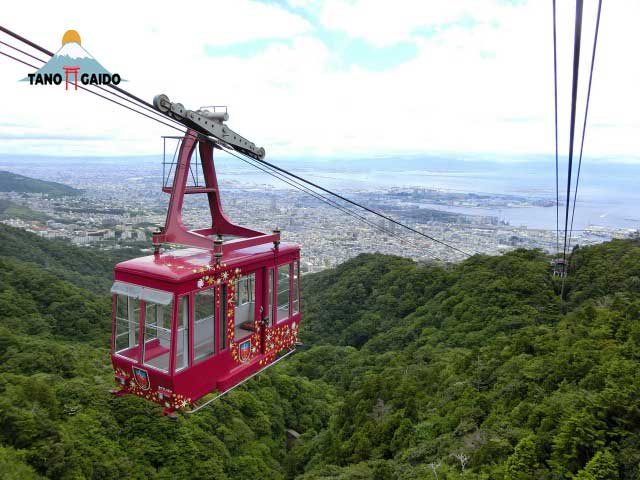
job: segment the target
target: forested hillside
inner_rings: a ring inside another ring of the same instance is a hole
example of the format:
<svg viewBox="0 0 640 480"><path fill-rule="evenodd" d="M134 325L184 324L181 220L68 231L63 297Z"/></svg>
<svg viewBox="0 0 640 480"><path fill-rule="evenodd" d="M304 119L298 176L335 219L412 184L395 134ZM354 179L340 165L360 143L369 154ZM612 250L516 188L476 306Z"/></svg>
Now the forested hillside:
<svg viewBox="0 0 640 480"><path fill-rule="evenodd" d="M51 218L44 213L32 210L30 208L23 206L2 198L0 198L0 220L17 219L28 221L36 220L45 222Z"/></svg>
<svg viewBox="0 0 640 480"><path fill-rule="evenodd" d="M19 229L0 224L0 258L6 257L36 265L60 278L76 285L103 293L107 293L112 284L114 264L141 254L139 250L133 247L126 247L106 253L98 250L71 246L67 241L55 239L45 239Z"/></svg>
<svg viewBox="0 0 640 480"><path fill-rule="evenodd" d="M402 258L365 254L332 270L304 277L302 339L308 347L199 414L172 421L160 415L160 409L137 398L113 398L106 393L113 384L108 352L110 302L104 289L110 280L113 256L46 241L6 227L0 227L0 478L108 479L380 479L640 479L640 381L637 374L640 355L640 243L624 240L577 250L572 259L565 304L558 297L559 282L550 275L548 260L541 252L519 250L500 257L477 256L447 268L417 265ZM285 429L302 433L292 448L287 450Z"/></svg>
<svg viewBox="0 0 640 480"><path fill-rule="evenodd" d="M55 182L36 179L6 171L0 171L0 192L40 193L57 196L68 196L79 195L81 191L69 186Z"/></svg>
<svg viewBox="0 0 640 480"><path fill-rule="evenodd" d="M594 479L640 479L640 381L637 374L640 351L640 243L617 241L575 251L567 284L568 300L564 305L557 295L559 283L550 276L547 258L536 251L516 251L500 257L475 257L447 270L437 267L419 267L404 259L364 255L332 271L322 273L306 280L307 335L316 344L329 344L293 359L286 368L311 379L321 379L335 386L339 402L327 429L297 444L291 456L291 466L306 479L343 478L458 478L464 469L464 478L509 479Z"/></svg>

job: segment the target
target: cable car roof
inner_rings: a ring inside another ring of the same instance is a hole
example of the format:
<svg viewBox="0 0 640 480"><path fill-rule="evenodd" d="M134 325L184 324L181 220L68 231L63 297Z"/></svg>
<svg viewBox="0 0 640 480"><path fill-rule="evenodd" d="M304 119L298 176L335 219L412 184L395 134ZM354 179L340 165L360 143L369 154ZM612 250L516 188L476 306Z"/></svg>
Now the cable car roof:
<svg viewBox="0 0 640 480"><path fill-rule="evenodd" d="M217 264L213 251L194 248L183 249L167 251L160 254L136 258L119 263L115 267L116 273L128 273L174 283L179 283L197 278L203 274L201 269ZM266 257L275 253L272 242L232 251L222 258L222 263L230 269L249 263L254 260L262 260ZM277 254L280 255L297 252L300 248L297 244L281 242Z"/></svg>

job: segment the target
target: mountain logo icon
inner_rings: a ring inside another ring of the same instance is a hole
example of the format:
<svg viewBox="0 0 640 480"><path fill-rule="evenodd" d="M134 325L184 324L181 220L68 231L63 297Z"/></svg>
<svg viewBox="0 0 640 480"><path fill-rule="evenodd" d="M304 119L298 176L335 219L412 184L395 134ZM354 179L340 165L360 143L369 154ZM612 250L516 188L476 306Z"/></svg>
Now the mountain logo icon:
<svg viewBox="0 0 640 480"><path fill-rule="evenodd" d="M62 46L51 58L48 62L35 72L30 74L20 81L28 81L32 85L61 85L64 78L65 88L68 91L70 83L77 91L79 82L84 85L117 85L123 80L119 74L108 72L82 45L80 36L76 30L69 30L62 36Z"/></svg>

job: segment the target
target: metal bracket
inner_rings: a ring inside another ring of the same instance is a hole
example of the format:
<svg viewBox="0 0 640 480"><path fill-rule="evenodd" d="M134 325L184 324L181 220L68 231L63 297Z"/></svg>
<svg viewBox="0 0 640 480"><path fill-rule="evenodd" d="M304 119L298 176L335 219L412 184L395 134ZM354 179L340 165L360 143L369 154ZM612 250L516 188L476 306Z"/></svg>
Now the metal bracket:
<svg viewBox="0 0 640 480"><path fill-rule="evenodd" d="M228 112L218 112L201 109L197 111L188 110L181 103L174 103L169 100L168 96L163 93L154 97L153 104L156 109L182 123L188 127L197 129L200 132L212 136L215 140L232 149L260 160L264 159L266 153L263 147L259 147L226 126L223 122L229 119Z"/></svg>

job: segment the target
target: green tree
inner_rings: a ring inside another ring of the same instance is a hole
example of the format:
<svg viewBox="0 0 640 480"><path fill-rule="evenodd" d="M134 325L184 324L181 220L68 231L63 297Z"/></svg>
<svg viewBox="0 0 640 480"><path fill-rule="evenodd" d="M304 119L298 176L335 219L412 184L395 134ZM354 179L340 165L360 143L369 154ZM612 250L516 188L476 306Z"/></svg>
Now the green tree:
<svg viewBox="0 0 640 480"><path fill-rule="evenodd" d="M575 480L614 480L619 478L618 466L615 457L610 450L603 450L596 453L582 470L577 473L574 477Z"/></svg>
<svg viewBox="0 0 640 480"><path fill-rule="evenodd" d="M17 451L10 447L5 447L0 445L0 477L4 480L38 480L43 478L34 471L34 469L25 462L25 456L24 452Z"/></svg>
<svg viewBox="0 0 640 480"><path fill-rule="evenodd" d="M528 435L520 440L516 446L512 455L507 459L505 467L505 480L525 480L533 477L535 470L538 466L536 452L535 435Z"/></svg>

